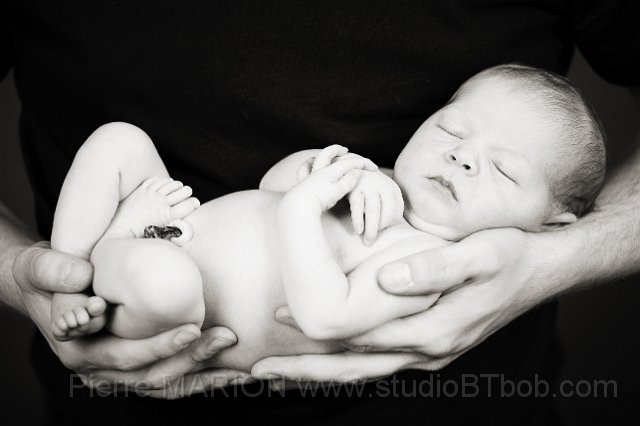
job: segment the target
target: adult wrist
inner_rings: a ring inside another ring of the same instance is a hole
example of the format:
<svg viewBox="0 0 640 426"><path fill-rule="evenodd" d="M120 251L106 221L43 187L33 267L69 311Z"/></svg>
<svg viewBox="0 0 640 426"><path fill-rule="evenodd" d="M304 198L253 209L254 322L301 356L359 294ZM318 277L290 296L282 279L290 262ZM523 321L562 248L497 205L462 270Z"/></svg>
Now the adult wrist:
<svg viewBox="0 0 640 426"><path fill-rule="evenodd" d="M27 310L23 303L23 299L21 296L21 289L14 277L13 268L15 260L19 254L30 246L33 242L25 238L24 240L14 242L10 244L3 244L3 248L0 257L0 287L2 290L0 293L1 302L15 309L24 314L27 314Z"/></svg>
<svg viewBox="0 0 640 426"><path fill-rule="evenodd" d="M531 285L531 296L539 303L552 299L581 285L585 281L584 261L581 257L584 253L584 247L586 240L585 236L580 230L565 229L561 230L529 234L528 254L527 258L532 259L531 277L529 281Z"/></svg>

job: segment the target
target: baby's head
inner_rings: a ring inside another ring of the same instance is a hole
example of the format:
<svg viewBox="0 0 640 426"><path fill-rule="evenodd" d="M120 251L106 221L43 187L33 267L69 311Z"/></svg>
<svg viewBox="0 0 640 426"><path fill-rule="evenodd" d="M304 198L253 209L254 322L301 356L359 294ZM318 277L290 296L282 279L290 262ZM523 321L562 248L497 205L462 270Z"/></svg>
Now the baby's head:
<svg viewBox="0 0 640 426"><path fill-rule="evenodd" d="M394 166L394 178L401 188L405 199L405 217L413 227L451 239L459 239L481 229L500 227L515 227L529 231L538 231L571 223L591 209L604 181L606 154L603 129L596 115L582 95L566 78L547 71L516 64L506 64L485 70L466 81L447 104L423 123L400 154Z"/></svg>

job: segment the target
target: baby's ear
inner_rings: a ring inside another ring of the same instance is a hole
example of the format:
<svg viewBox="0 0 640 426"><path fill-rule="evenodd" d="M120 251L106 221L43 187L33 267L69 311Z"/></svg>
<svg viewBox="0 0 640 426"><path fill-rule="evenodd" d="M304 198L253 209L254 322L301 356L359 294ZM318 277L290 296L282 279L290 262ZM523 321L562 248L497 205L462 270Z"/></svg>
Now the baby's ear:
<svg viewBox="0 0 640 426"><path fill-rule="evenodd" d="M543 225L543 228L548 229L558 228L574 223L577 219L576 215L568 212L564 212L553 216L546 221Z"/></svg>

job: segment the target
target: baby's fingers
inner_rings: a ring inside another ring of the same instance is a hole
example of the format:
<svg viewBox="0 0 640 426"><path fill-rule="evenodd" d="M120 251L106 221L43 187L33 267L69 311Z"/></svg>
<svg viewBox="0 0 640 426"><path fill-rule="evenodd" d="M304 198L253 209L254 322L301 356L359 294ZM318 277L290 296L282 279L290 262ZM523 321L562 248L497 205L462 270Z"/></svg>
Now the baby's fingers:
<svg viewBox="0 0 640 426"><path fill-rule="evenodd" d="M381 208L379 230L380 231L399 222L402 217L404 209L404 204L401 193L398 188L389 188L380 194L381 204Z"/></svg>
<svg viewBox="0 0 640 426"><path fill-rule="evenodd" d="M349 195L349 199L352 222L354 227L355 232L358 234L362 234L364 230L364 204L365 202L364 195L357 189Z"/></svg>
<svg viewBox="0 0 640 426"><path fill-rule="evenodd" d="M312 167L313 162L315 161L315 157L311 157L308 159L303 163L299 166L296 172L296 178L297 182L300 182L310 175Z"/></svg>
<svg viewBox="0 0 640 426"><path fill-rule="evenodd" d="M320 153L316 156L311 169L311 172L315 171L319 169L324 168L330 165L335 157L343 155L348 152L348 148L336 144L323 149Z"/></svg>
<svg viewBox="0 0 640 426"><path fill-rule="evenodd" d="M323 175L335 181L339 180L348 173L354 170L378 171L378 166L370 160L362 157L357 157L336 162L325 168L320 171Z"/></svg>
<svg viewBox="0 0 640 426"><path fill-rule="evenodd" d="M365 224L363 242L364 240L365 245L372 245L377 236L380 225L381 204L379 195L375 191L365 197Z"/></svg>

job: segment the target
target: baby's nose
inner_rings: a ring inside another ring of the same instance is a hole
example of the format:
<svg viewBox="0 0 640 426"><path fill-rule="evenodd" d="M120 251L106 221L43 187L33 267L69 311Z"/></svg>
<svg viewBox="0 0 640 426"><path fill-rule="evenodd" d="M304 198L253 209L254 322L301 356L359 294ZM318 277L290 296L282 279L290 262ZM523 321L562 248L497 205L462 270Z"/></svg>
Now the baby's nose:
<svg viewBox="0 0 640 426"><path fill-rule="evenodd" d="M458 149L454 149L445 154L448 162L453 165L457 167L461 167L464 171L464 173L470 176L476 175L478 172L478 163L475 158L473 154L468 150Z"/></svg>

